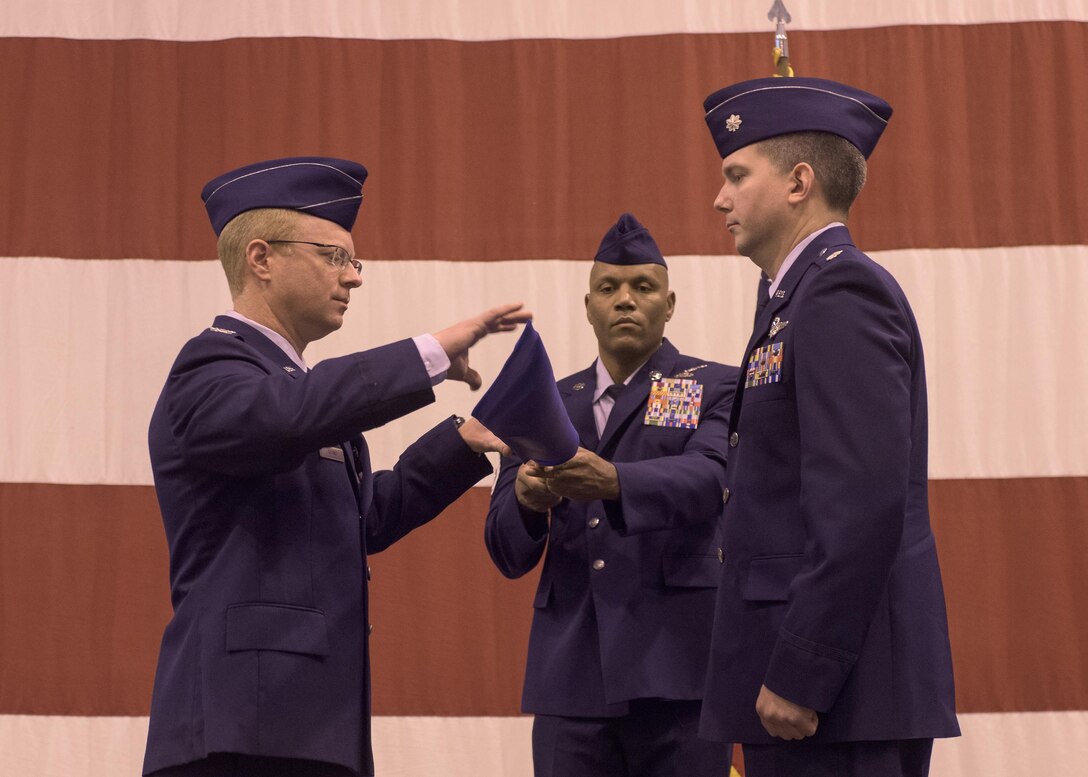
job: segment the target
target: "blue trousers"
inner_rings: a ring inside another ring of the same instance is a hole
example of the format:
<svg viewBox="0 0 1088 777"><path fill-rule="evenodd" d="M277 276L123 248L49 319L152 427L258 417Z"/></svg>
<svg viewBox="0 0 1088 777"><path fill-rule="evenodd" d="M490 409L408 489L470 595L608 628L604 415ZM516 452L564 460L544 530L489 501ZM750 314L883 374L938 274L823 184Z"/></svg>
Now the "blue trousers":
<svg viewBox="0 0 1088 777"><path fill-rule="evenodd" d="M152 772L148 777L359 777L357 772L339 765L316 761L256 756L227 753L213 753L208 758Z"/></svg>
<svg viewBox="0 0 1088 777"><path fill-rule="evenodd" d="M643 699L630 702L628 714L620 717L588 718L536 715L533 728L533 756L535 777L729 777L731 763L732 745L699 739L697 735L701 702Z"/></svg>

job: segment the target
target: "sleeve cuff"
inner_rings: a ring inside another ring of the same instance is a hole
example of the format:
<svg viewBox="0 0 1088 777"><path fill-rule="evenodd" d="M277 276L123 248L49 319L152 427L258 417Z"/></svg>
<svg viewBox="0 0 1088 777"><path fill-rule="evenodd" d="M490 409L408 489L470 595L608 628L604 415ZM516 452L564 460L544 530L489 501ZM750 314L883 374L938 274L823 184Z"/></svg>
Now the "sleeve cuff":
<svg viewBox="0 0 1088 777"><path fill-rule="evenodd" d="M418 351L433 386L442 382L445 378L450 366L450 361L447 355L435 337L429 333L414 337L412 340Z"/></svg>
<svg viewBox="0 0 1088 777"><path fill-rule="evenodd" d="M771 690L790 701L820 712L828 712L832 707L849 676L857 659L857 655L831 647L820 645L781 629L763 683Z"/></svg>

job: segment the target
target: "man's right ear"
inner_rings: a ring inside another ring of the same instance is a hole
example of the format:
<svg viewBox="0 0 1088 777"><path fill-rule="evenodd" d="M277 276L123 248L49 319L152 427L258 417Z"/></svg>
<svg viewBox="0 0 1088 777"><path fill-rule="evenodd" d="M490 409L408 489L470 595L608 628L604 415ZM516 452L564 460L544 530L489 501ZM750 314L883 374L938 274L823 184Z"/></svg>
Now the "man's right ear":
<svg viewBox="0 0 1088 777"><path fill-rule="evenodd" d="M270 279L269 259L271 252L271 247L266 241L259 239L253 239L247 245L245 251L245 260L249 273L261 280L266 281Z"/></svg>

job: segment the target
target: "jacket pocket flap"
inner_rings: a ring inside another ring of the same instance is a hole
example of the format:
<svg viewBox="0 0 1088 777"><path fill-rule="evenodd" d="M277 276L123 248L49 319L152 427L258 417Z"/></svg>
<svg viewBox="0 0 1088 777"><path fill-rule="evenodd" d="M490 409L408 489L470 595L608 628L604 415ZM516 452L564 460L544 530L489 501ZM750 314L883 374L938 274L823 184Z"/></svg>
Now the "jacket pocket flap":
<svg viewBox="0 0 1088 777"><path fill-rule="evenodd" d="M804 563L804 554L788 554L753 558L750 563L749 570L744 590L744 599L748 601L788 601L790 584Z"/></svg>
<svg viewBox="0 0 1088 777"><path fill-rule="evenodd" d="M718 587L722 573L722 566L717 554L666 554L661 557L664 581L667 586L682 587Z"/></svg>
<svg viewBox="0 0 1088 777"><path fill-rule="evenodd" d="M226 648L228 652L248 650L273 650L321 656L329 655L328 630L325 615L320 610L280 604L240 604L228 606L226 614Z"/></svg>

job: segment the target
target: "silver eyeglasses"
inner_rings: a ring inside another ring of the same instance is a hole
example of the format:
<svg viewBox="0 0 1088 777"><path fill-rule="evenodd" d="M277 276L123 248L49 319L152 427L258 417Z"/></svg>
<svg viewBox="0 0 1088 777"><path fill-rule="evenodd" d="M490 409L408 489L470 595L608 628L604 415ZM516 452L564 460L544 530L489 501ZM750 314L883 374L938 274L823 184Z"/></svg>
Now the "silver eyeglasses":
<svg viewBox="0 0 1088 777"><path fill-rule="evenodd" d="M329 250L333 253L322 252L321 255L329 265L339 273L346 269L350 264L361 276L362 266L362 261L352 256L343 248L339 246L308 241L292 240L265 240L270 244L303 244Z"/></svg>

